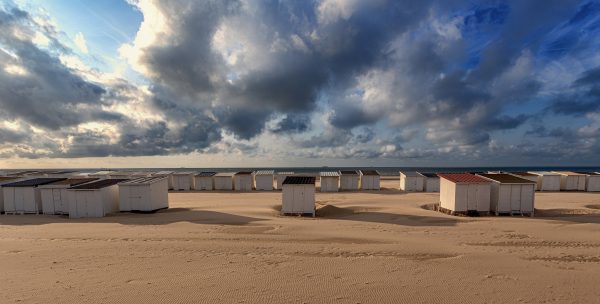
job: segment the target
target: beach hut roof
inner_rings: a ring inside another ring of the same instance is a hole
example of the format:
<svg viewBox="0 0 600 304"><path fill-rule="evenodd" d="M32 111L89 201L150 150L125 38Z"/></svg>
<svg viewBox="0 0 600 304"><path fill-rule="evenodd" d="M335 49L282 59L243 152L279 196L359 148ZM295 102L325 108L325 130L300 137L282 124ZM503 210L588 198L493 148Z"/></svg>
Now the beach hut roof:
<svg viewBox="0 0 600 304"><path fill-rule="evenodd" d="M555 173L561 174L559 175L572 176L579 176L584 175L586 174L577 173L569 171L558 171Z"/></svg>
<svg viewBox="0 0 600 304"><path fill-rule="evenodd" d="M574 172L577 173L587 175L591 175L595 176L596 175L600 175L600 173L596 172L584 172L576 171L578 172Z"/></svg>
<svg viewBox="0 0 600 304"><path fill-rule="evenodd" d="M158 171L160 172L155 172L154 175L169 175L174 173L174 171Z"/></svg>
<svg viewBox="0 0 600 304"><path fill-rule="evenodd" d="M403 174L408 177L418 177L422 176L422 175L415 171L400 171L401 174Z"/></svg>
<svg viewBox="0 0 600 304"><path fill-rule="evenodd" d="M418 173L428 178L439 178L439 176L435 173L422 173L420 172Z"/></svg>
<svg viewBox="0 0 600 304"><path fill-rule="evenodd" d="M231 177L235 175L235 173L229 172L220 172L222 173L218 173L213 176L215 177Z"/></svg>
<svg viewBox="0 0 600 304"><path fill-rule="evenodd" d="M361 170L362 175L369 175L378 176L380 175L378 171L374 170Z"/></svg>
<svg viewBox="0 0 600 304"><path fill-rule="evenodd" d="M146 185L154 183L158 181L166 179L166 177L162 177L157 176L153 177L143 177L130 180L127 180L119 184L124 185Z"/></svg>
<svg viewBox="0 0 600 304"><path fill-rule="evenodd" d="M340 170L339 173L341 175L358 175L358 172L355 170Z"/></svg>
<svg viewBox="0 0 600 304"><path fill-rule="evenodd" d="M194 175L197 177L211 177L217 174L217 172L213 172L203 171L204 172L199 172L201 173Z"/></svg>
<svg viewBox="0 0 600 304"><path fill-rule="evenodd" d="M437 175L440 177L448 180L455 183L490 183L490 181L478 176L468 173L438 173Z"/></svg>
<svg viewBox="0 0 600 304"><path fill-rule="evenodd" d="M69 189L80 190L96 190L115 185L122 182L128 181L130 179L102 179L104 180L100 180L93 182L79 185L70 187Z"/></svg>
<svg viewBox="0 0 600 304"><path fill-rule="evenodd" d="M50 183L50 184L47 185L64 185L73 186L82 184L95 181L99 179L97 178L68 178L70 179L66 179Z"/></svg>
<svg viewBox="0 0 600 304"><path fill-rule="evenodd" d="M255 175L272 175L274 174L274 170L260 170L255 172Z"/></svg>
<svg viewBox="0 0 600 304"><path fill-rule="evenodd" d="M32 179L10 183L2 185L2 187L34 187L44 185L63 180L67 179L65 178L34 178L36 179Z"/></svg>
<svg viewBox="0 0 600 304"><path fill-rule="evenodd" d="M282 175L291 175L296 173L293 172L278 172L275 174Z"/></svg>
<svg viewBox="0 0 600 304"><path fill-rule="evenodd" d="M501 174L480 174L480 176L488 178L501 183L514 184L536 184L533 181L525 179L509 174L499 173Z"/></svg>
<svg viewBox="0 0 600 304"><path fill-rule="evenodd" d="M23 171L13 172L7 175L13 176L24 175L28 175L44 173L40 171L35 171L29 170L27 171Z"/></svg>
<svg viewBox="0 0 600 304"><path fill-rule="evenodd" d="M18 179L18 177L2 176L0 176L0 182L8 181Z"/></svg>
<svg viewBox="0 0 600 304"><path fill-rule="evenodd" d="M509 173L521 176L537 176L537 175L532 173L526 172L511 172Z"/></svg>
<svg viewBox="0 0 600 304"><path fill-rule="evenodd" d="M339 177L340 174L337 172L331 171L327 171L329 172L320 172L320 176L323 177Z"/></svg>
<svg viewBox="0 0 600 304"><path fill-rule="evenodd" d="M290 177L286 177L283 183L283 185L290 184L313 184L314 186L316 178L311 176L288 176Z"/></svg>
<svg viewBox="0 0 600 304"><path fill-rule="evenodd" d="M250 175L253 173L250 171L240 171L236 173L234 174L236 175Z"/></svg>
<svg viewBox="0 0 600 304"><path fill-rule="evenodd" d="M537 175L550 176L555 176L559 175L558 173L547 171L531 171L533 172L529 172Z"/></svg>
<svg viewBox="0 0 600 304"><path fill-rule="evenodd" d="M194 175L195 173L196 172L188 171L184 171L182 172L174 172L173 175Z"/></svg>

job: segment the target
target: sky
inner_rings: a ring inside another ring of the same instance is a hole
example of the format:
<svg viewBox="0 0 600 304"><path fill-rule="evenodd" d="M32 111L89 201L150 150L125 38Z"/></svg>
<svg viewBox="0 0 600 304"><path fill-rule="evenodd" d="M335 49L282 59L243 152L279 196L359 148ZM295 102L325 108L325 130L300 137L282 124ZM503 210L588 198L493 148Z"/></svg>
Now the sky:
<svg viewBox="0 0 600 304"><path fill-rule="evenodd" d="M600 1L542 0L521 1L397 0L263 0L115 0L95 1L73 0L0 0L0 168L197 167L352 166L594 166L600 164Z"/></svg>

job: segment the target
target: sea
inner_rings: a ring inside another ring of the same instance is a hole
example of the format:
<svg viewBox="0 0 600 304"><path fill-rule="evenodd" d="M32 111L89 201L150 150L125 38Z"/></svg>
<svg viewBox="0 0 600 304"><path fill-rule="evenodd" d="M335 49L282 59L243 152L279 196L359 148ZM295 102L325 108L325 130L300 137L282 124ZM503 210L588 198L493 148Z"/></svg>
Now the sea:
<svg viewBox="0 0 600 304"><path fill-rule="evenodd" d="M180 172L201 172L205 171L214 172L234 172L247 171L270 170L277 172L294 172L295 174L312 175L317 175L321 172L345 170L376 170L383 176L399 176L399 171L414 171L426 173L446 173L469 172L477 173L494 172L515 172L538 171L563 171L586 172L600 172L600 166L592 167L571 167L565 166L547 167L525 167L521 166L511 167L331 167L325 166L323 167L265 167L207 168L112 168L58 169L49 169L43 170L33 169L3 170L3 173L13 173L32 170L46 172L69 171L74 171L84 173L92 173L100 171L112 171L145 172L171 171Z"/></svg>

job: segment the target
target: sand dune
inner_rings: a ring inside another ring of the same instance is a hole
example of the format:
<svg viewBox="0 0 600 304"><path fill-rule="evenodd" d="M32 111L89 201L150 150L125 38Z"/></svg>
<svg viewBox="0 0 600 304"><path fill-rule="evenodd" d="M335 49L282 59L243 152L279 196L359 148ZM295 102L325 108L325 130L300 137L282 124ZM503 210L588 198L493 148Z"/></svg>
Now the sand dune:
<svg viewBox="0 0 600 304"><path fill-rule="evenodd" d="M600 193L537 193L536 198L536 217L454 217L424 209L423 205L437 203L438 194L408 193L388 189L381 192L339 193L317 194L318 209L316 218L279 216L281 194L277 192L227 193L170 193L171 209L154 214L119 214L99 219L72 219L52 216L0 216L0 285L3 292L2 303L136 303L159 302L194 303L552 303L591 303L600 297L600 199ZM397 181L385 180L384 187L394 188Z"/></svg>

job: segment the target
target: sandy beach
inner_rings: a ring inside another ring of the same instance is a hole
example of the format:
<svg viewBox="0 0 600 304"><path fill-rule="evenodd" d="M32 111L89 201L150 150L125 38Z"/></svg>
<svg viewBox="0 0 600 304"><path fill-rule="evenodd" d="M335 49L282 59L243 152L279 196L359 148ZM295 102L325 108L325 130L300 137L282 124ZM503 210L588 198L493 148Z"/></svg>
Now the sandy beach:
<svg viewBox="0 0 600 304"><path fill-rule="evenodd" d="M170 193L170 209L153 214L115 214L105 218L72 220L65 217L40 215L0 216L0 258L2 303L389 303L591 303L600 298L600 194L579 192L536 193L536 217L455 217L428 210L420 206L438 202L439 193L404 193L396 189L398 180L384 180L382 191L317 194L318 209L316 218L279 216L281 192L226 193L222 192Z"/></svg>

